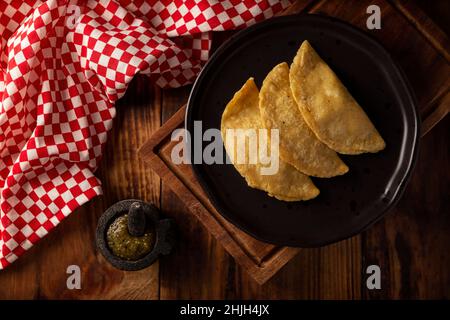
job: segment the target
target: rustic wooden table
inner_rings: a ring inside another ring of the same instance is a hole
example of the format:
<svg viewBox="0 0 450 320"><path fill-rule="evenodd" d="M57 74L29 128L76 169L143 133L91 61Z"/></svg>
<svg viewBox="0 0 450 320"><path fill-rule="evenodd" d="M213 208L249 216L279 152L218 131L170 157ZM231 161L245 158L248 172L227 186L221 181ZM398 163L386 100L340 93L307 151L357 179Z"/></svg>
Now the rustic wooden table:
<svg viewBox="0 0 450 320"><path fill-rule="evenodd" d="M103 182L104 196L95 199L76 211L54 231L9 268L0 273L0 299L227 299L367 299L390 298L450 298L450 214L448 197L450 176L449 165L449 117L445 118L422 139L420 156L413 176L405 194L396 208L368 231L345 241L321 248L304 250L263 286L256 284L188 212L174 195L137 155L137 150L187 99L190 87L173 90L162 90L155 88L143 77L137 77L132 83L126 95L117 105L118 113L98 175ZM111 267L95 248L94 237L98 218L106 208L117 201L129 198L143 199L159 206L165 214L174 218L179 226L180 240L175 252L146 269L138 272L122 272ZM444 31L448 32L448 22L450 18L450 6L445 1L428 3L416 1ZM365 284L367 265L379 264L382 271L382 289L368 290ZM66 286L66 267L73 264L81 266L82 290L68 290Z"/></svg>

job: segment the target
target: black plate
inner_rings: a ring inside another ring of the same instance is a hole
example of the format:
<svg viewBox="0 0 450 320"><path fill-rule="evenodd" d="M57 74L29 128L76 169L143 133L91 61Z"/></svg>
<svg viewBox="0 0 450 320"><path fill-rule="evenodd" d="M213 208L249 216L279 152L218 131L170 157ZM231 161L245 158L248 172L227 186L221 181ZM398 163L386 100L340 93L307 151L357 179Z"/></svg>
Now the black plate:
<svg viewBox="0 0 450 320"><path fill-rule="evenodd" d="M220 128L221 115L227 103L249 77L254 77L259 88L267 73L277 64L284 61L291 62L302 41L307 39L337 74L368 115L387 143L386 149L376 154L366 154L355 156L341 156L350 169L344 176L328 179L312 178L321 193L316 199L304 202L285 202L269 197L265 192L250 188L232 165L221 165L193 164L193 170L200 183L219 212L232 223L260 240L281 245L305 247L319 246L347 238L362 231L379 219L397 202L406 186L418 152L419 130L419 120L416 109L416 101L405 77L383 47L371 37L348 24L332 18L315 15L298 15L270 19L240 32L218 49L204 68L197 80L190 95L186 117L186 129L192 133L194 121L202 120L203 130L210 128Z"/></svg>

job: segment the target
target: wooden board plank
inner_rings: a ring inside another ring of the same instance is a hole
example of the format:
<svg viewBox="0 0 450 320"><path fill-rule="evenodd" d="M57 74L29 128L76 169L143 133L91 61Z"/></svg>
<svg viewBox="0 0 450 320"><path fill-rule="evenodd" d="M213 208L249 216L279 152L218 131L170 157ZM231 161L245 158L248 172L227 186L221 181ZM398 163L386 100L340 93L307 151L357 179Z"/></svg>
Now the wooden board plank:
<svg viewBox="0 0 450 320"><path fill-rule="evenodd" d="M179 241L175 252L160 261L160 299L209 299L213 298L220 299L225 298L226 284L224 280L226 276L226 267L230 259L223 248L205 228L190 214L188 209L171 190L167 183L162 182L162 188L161 207L164 212L176 220L179 234ZM190 87L164 91L162 102L162 121L165 122L177 112L187 99L190 91Z"/></svg>
<svg viewBox="0 0 450 320"><path fill-rule="evenodd" d="M228 281L230 283L228 297L232 299L360 299L360 274L361 252L359 236L331 245L320 248L304 249L274 276L262 286L256 283L238 266L230 269Z"/></svg>
<svg viewBox="0 0 450 320"><path fill-rule="evenodd" d="M450 118L447 117L432 130L421 142L421 150L415 172L402 200L392 212L363 235L364 259L364 270L368 265L375 264L380 266L382 278L381 285L381 290L364 290L363 297L370 299L450 299L450 258L448 246L450 242L450 208L448 198L450 191L450 173L448 169L450 144L449 135Z"/></svg>
<svg viewBox="0 0 450 320"><path fill-rule="evenodd" d="M423 137L432 129L442 120L445 118L450 111L450 91L447 90L444 95L438 95L434 100L430 102L430 105L433 105L433 111L423 120L422 125L422 129L421 133Z"/></svg>
<svg viewBox="0 0 450 320"><path fill-rule="evenodd" d="M450 193L449 184L448 158L450 146L448 140L448 130L450 119L444 119L450 109L448 66L443 68L447 73L447 80L437 91L436 95L427 103L421 105L423 118L422 135L429 134L422 139L420 156L411 182L398 206L387 217L363 234L364 262L363 268L371 264L380 265L382 276L381 290L367 290L364 286L363 297L370 299L413 299L417 298L438 299L448 299L450 295L450 258L448 252L450 221L448 215L450 211L447 198ZM393 1L396 8L403 13L414 27L420 32L449 64L449 47L448 37L425 15L410 1ZM427 81L433 83L435 75L431 74ZM433 55L431 59L444 60ZM419 55L418 60L424 58Z"/></svg>
<svg viewBox="0 0 450 320"><path fill-rule="evenodd" d="M401 12L415 28L422 34L424 38L428 40L433 47L450 63L450 44L449 40L448 35L437 26L430 17L427 16L415 3L411 1L401 0L395 0L391 3Z"/></svg>

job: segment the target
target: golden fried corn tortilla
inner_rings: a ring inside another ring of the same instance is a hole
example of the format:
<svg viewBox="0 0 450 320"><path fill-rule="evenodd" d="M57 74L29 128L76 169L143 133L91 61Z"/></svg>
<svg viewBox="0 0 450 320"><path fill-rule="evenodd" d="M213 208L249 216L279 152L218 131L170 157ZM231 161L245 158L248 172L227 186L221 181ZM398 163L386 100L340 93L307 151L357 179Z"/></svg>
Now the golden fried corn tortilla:
<svg viewBox="0 0 450 320"><path fill-rule="evenodd" d="M274 67L266 77L262 85L259 97L259 103L261 118L264 125L267 129L279 129L279 145L280 157L285 161L303 173L312 176L325 178L345 174L348 170L348 168L335 152L319 140L311 130L305 121L292 95L289 79L289 68L288 64L284 62Z"/></svg>
<svg viewBox="0 0 450 320"><path fill-rule="evenodd" d="M320 57L308 42L304 41L298 51L290 68L290 83L293 95L306 122L318 138L332 149L343 154L358 154L368 152L377 152L385 148L385 142L363 110L330 68Z"/></svg>
<svg viewBox="0 0 450 320"><path fill-rule="evenodd" d="M280 159L278 170L274 175L261 175L261 169L263 166L258 160L255 164L247 163L242 164L236 162L238 148L235 140L227 141L227 129L260 129L264 128L261 121L259 111L259 90L251 77L238 92L227 105L223 113L221 123L221 132L226 151L230 156L230 149L235 155L230 159L235 159L233 163L238 172L243 176L249 186L255 188L266 191L270 195L280 200L289 201L295 201L312 199L318 195L319 191L312 182L310 178ZM246 154L250 147L245 144ZM259 138L257 148L260 148ZM236 147L232 148L231 144Z"/></svg>

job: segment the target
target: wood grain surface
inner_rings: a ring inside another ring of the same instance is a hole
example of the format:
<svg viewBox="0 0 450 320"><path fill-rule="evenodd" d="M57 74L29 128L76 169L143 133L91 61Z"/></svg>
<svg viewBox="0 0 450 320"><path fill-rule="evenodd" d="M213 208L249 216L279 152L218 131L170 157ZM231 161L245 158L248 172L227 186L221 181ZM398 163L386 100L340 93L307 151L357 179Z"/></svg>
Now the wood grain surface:
<svg viewBox="0 0 450 320"><path fill-rule="evenodd" d="M295 4L299 9L324 14L331 14L364 28L367 4L378 4L382 10L382 30L369 31L387 46L393 56L402 66L416 93L424 121L420 155L411 182L398 206L382 220L365 233L345 241L321 248L303 250L262 287L243 271L205 229L188 214L188 210L136 154L138 149L187 99L190 87L164 91L154 88L145 77L138 76L131 84L125 96L117 105L118 113L97 175L103 183L104 195L95 199L74 212L60 226L9 268L0 272L0 299L251 299L315 299L450 298L450 213L448 201L450 176L449 167L449 128L448 105L449 81L448 36L431 22L438 21L442 30L448 30L444 24L450 20L449 11L432 9L447 6L441 1L329 1L300 1ZM98 218L106 208L120 199L137 198L154 203L177 222L180 236L179 243L174 252L149 268L138 272L125 272L114 269L103 258L94 246L94 236ZM380 265L382 273L382 288L378 290L366 290L366 267L372 264ZM66 286L66 267L73 264L79 265L82 273L82 290L68 290ZM431 18L411 14L417 6L426 6ZM421 32L422 37L410 37L415 32ZM405 19L395 19L402 14Z"/></svg>

